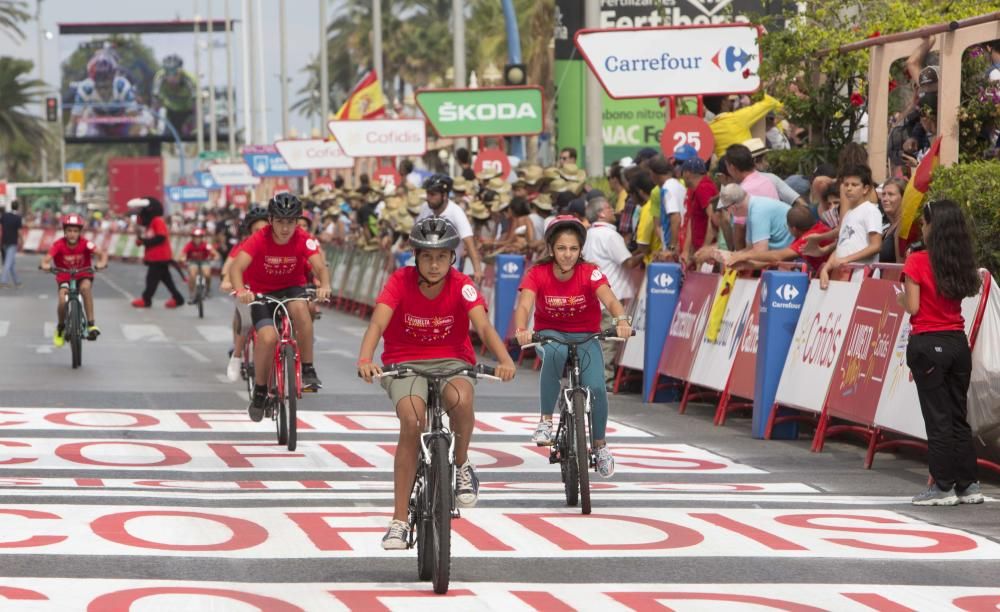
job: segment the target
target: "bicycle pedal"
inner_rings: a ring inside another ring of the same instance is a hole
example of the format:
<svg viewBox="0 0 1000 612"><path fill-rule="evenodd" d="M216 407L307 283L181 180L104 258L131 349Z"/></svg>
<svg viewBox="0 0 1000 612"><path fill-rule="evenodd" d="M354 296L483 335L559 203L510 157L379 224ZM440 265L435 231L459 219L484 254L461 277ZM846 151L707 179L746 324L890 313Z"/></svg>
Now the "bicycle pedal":
<svg viewBox="0 0 1000 612"><path fill-rule="evenodd" d="M561 453L555 450L550 452L549 459L550 464L555 464L561 462Z"/></svg>

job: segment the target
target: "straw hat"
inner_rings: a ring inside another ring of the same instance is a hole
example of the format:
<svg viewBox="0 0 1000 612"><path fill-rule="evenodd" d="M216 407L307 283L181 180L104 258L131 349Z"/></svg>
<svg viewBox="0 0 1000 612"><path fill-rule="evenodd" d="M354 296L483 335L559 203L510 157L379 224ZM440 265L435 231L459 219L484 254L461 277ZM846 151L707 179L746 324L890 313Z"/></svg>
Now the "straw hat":
<svg viewBox="0 0 1000 612"><path fill-rule="evenodd" d="M538 194L531 202L531 204L541 210L547 211L551 211L553 207L552 199L549 194Z"/></svg>
<svg viewBox="0 0 1000 612"><path fill-rule="evenodd" d="M487 181L496 177L500 175L500 171L491 165L489 166L485 166L482 171L476 174L476 178L481 181Z"/></svg>
<svg viewBox="0 0 1000 612"><path fill-rule="evenodd" d="M531 164L517 171L521 181L529 185L535 186L544 177L544 169L540 166L536 164Z"/></svg>
<svg viewBox="0 0 1000 612"><path fill-rule="evenodd" d="M464 177L460 176L453 179L453 184L452 191L462 193L467 193L470 189L470 183Z"/></svg>
<svg viewBox="0 0 1000 612"><path fill-rule="evenodd" d="M586 180L586 172L575 164L571 163L567 163L559 169L559 176L568 182L572 182L581 183Z"/></svg>
<svg viewBox="0 0 1000 612"><path fill-rule="evenodd" d="M752 138L741 143L749 149L753 158L755 158L768 152L768 150L763 140L759 138Z"/></svg>
<svg viewBox="0 0 1000 612"><path fill-rule="evenodd" d="M491 216L491 212L480 200L475 200L469 204L468 214L470 218L481 220L488 220Z"/></svg>
<svg viewBox="0 0 1000 612"><path fill-rule="evenodd" d="M414 217L407 212L405 208L399 208L394 215L394 226L397 232L408 234L413 229L414 223Z"/></svg>
<svg viewBox="0 0 1000 612"><path fill-rule="evenodd" d="M385 210L391 212L395 212L399 210L404 209L403 204L403 199L398 196L387 196L384 200Z"/></svg>
<svg viewBox="0 0 1000 612"><path fill-rule="evenodd" d="M511 191L511 185L501 177L497 176L489 180L486 184L486 188L499 193L507 193Z"/></svg>
<svg viewBox="0 0 1000 612"><path fill-rule="evenodd" d="M550 179L555 179L560 178L560 172L559 168L552 166L553 167L548 167L543 170L543 178Z"/></svg>
<svg viewBox="0 0 1000 612"><path fill-rule="evenodd" d="M510 206L511 200L510 196L505 194L500 194L499 198L493 202L493 212L501 212Z"/></svg>
<svg viewBox="0 0 1000 612"><path fill-rule="evenodd" d="M551 180L548 186L548 193L557 193L570 190L570 184L562 178L556 178Z"/></svg>

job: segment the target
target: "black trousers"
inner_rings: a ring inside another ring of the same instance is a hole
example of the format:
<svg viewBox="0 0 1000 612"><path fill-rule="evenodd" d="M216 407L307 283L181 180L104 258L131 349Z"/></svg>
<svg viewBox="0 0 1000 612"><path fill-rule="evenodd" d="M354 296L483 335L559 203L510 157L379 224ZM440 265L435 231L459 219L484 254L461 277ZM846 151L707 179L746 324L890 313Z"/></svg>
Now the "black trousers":
<svg viewBox="0 0 1000 612"><path fill-rule="evenodd" d="M947 491L953 487L961 491L977 480L977 460L972 441L971 429L967 420L967 397L971 375L971 351L964 331L926 333L910 336L907 351L907 364L911 370L917 389L928 440L930 474L940 489Z"/></svg>
<svg viewBox="0 0 1000 612"><path fill-rule="evenodd" d="M184 299L182 294L178 290L173 280L170 270L170 262L166 261L162 262L146 262L147 267L146 286L143 292L142 297L146 305L150 305L161 280L179 306L184 304Z"/></svg>

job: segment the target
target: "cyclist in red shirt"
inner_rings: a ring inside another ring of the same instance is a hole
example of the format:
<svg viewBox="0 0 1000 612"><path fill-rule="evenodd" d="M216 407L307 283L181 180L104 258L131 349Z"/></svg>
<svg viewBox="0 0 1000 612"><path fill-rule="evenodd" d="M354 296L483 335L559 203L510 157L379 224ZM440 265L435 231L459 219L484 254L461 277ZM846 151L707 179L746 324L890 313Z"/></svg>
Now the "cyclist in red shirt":
<svg viewBox="0 0 1000 612"><path fill-rule="evenodd" d="M233 350L231 351L226 373L229 380L235 382L240 378L243 362L243 351L252 325L252 321L249 306L237 300L234 312L233 323ZM240 251L246 239L268 225L268 216L267 209L259 206L253 206L246 214L241 227L241 241L230 250L221 270L220 291L230 294L233 290L233 286L229 272L236 256ZM247 270L244 274L244 282L248 282Z"/></svg>
<svg viewBox="0 0 1000 612"><path fill-rule="evenodd" d="M417 223L410 234L410 243L414 249L416 265L397 269L390 277L377 300L370 323L361 344L357 366L360 375L369 383L383 370L372 361L379 339L384 341L382 363L446 371L477 362L469 335L470 322L499 362L495 374L507 382L514 377L515 367L502 340L489 321L484 300L469 277L453 268L460 239L456 228L445 218L429 217ZM400 422L400 433L394 462L394 513L381 545L387 550L405 550L409 539L408 504L415 477L420 435L424 430L428 392L426 381L418 377L383 379L382 385L390 397ZM473 507L478 499L479 480L467 454L474 426L473 382L464 376L450 379L442 398L455 434L456 490L457 503L461 507Z"/></svg>
<svg viewBox="0 0 1000 612"><path fill-rule="evenodd" d="M320 283L316 293L317 300L325 301L331 294L329 273L318 241L296 226L302 214L302 203L296 196L283 192L274 196L269 203L270 224L246 240L236 257L230 273L237 297L243 304L249 304L256 299L256 294L265 294L281 299L306 296L306 272L309 267ZM273 324L274 304L252 304L251 317L257 332L257 342L254 353L255 369L255 390L248 411L253 422L263 419L267 398L267 381L270 374L278 333ZM288 311L293 323L302 362L302 387L315 391L322 387L313 365L313 323L306 302L288 302Z"/></svg>
<svg viewBox="0 0 1000 612"><path fill-rule="evenodd" d="M108 254L89 240L81 239L84 221L81 215L69 214L62 217L64 237L57 239L43 259L41 265L42 269L48 271L53 267L71 269L92 267L92 255L96 253L98 257L97 269L107 268ZM99 336L100 330L96 324L92 290L93 272L82 272L73 276L65 273L58 273L56 279L58 286L57 312L58 322L52 343L59 348L64 344L64 330L66 311L66 303L71 279L76 280L81 294L84 300L84 309L88 320L87 339L93 341Z"/></svg>
<svg viewBox="0 0 1000 612"><path fill-rule="evenodd" d="M528 271L521 283L520 294L514 315L515 334L520 345L531 343L532 331L527 329L529 315L534 307L534 332L575 342L600 330L601 304L612 314L618 337L627 338L631 335L630 319L610 288L607 279L597 266L581 259L587 232L582 223L573 216L564 215L555 218L544 233L549 254ZM614 474L614 460L605 442L608 405L603 356L599 341L594 339L579 348L582 367L581 383L590 389L593 413L593 434L599 474L606 479ZM543 362L540 379L541 419L531 440L541 446L552 445L552 417L558 398L560 382L569 350L563 345L552 343L541 348Z"/></svg>
<svg viewBox="0 0 1000 612"><path fill-rule="evenodd" d="M193 303L194 299L196 279L197 275L201 274L205 280L206 293L210 290L211 276L211 262L218 257L217 251L206 239L205 229L197 228L192 231L192 239L183 247L179 262L183 264L187 263L188 272L189 302Z"/></svg>

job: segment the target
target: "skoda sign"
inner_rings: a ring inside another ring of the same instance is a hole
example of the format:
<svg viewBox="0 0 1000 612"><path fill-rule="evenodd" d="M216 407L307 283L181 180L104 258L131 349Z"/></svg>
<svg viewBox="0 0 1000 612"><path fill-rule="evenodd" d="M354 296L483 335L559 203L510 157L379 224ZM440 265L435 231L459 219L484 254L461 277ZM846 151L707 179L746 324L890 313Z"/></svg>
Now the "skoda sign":
<svg viewBox="0 0 1000 612"><path fill-rule="evenodd" d="M611 98L638 98L686 95L704 95L755 92L760 86L759 28L751 24L719 24L710 26L664 27L599 30L582 30L577 33L575 44Z"/></svg>
<svg viewBox="0 0 1000 612"><path fill-rule="evenodd" d="M440 137L500 136L539 134L543 129L544 110L542 90L537 87L506 87L502 88L421 90L416 93L416 101L435 130Z"/></svg>

